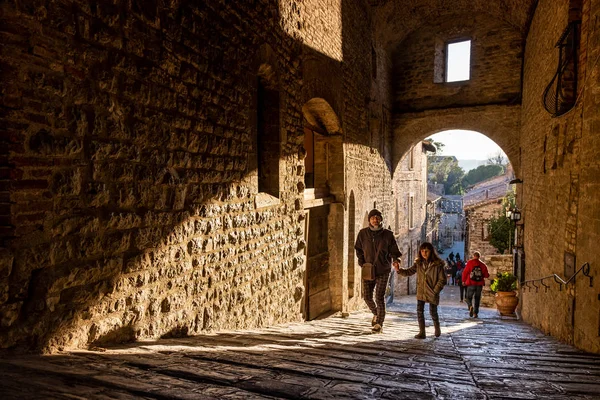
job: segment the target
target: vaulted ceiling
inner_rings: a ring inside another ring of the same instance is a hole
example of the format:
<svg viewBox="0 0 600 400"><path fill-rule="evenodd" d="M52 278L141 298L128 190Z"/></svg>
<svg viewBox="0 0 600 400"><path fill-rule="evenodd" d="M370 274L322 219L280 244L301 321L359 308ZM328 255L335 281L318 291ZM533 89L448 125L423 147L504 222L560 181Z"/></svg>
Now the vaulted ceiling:
<svg viewBox="0 0 600 400"><path fill-rule="evenodd" d="M391 50L409 34L427 22L437 18L447 18L452 15L463 15L486 14L504 21L524 36L527 31L537 0L368 0L375 10L374 26L377 30L377 41L386 48Z"/></svg>

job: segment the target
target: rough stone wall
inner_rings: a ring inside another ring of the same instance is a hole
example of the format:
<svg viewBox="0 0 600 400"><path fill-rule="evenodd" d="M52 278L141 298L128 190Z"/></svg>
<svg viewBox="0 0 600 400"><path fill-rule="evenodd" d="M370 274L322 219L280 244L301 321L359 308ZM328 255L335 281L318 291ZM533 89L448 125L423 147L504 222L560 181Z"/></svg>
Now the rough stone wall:
<svg viewBox="0 0 600 400"><path fill-rule="evenodd" d="M519 71L521 63L521 33L503 21L483 14L478 15L447 15L430 21L407 37L393 55L394 69L394 110L400 113L427 109L516 102L520 95L520 75L514 72ZM456 82L442 83L434 82L434 75L445 74L445 44L449 41L471 39L470 81L464 82Z"/></svg>
<svg viewBox="0 0 600 400"><path fill-rule="evenodd" d="M600 31L598 24L600 17L600 1L584 1L583 24L583 37L587 37L587 47L583 45L582 59L588 58L582 68L587 80L584 88L585 92L583 104L585 118L583 122L582 133L581 160L580 186L578 192L581 204L577 209L577 229L575 233L577 238L575 243L577 259L576 266L581 266L585 261L591 265L590 274L594 279L594 286L590 287L588 278L578 278L576 282L576 303L577 311L574 322L574 345L600 354L600 282L600 253L597 248L600 241L600 213L598 212L600 183L600 94L597 89L600 83L600 66L598 62L600 55Z"/></svg>
<svg viewBox="0 0 600 400"><path fill-rule="evenodd" d="M195 333L200 331L259 326L300 319L303 290L303 173L302 74L303 34L311 47L319 37L318 51L339 64L346 101L339 113L350 139L358 142L356 154L371 154L365 139L368 121L363 101L370 90L369 46L362 39L369 32L367 8L359 2L317 2L307 3L264 1L254 3L182 2L173 7L135 1L117 5L83 1L58 1L49 6L24 2L3 2L2 47L3 137L10 140L9 166L10 184L0 187L2 226L6 225L6 188L10 194L11 241L0 254L0 343L3 348L19 344L47 350L97 343ZM258 209L256 170L252 170L255 90L259 63L270 62L280 99L281 148L279 201ZM382 171L383 159L362 158L374 163L369 177L380 176L379 185L368 193L385 205L390 196L389 174ZM344 27L309 24L306 16L319 14L326 25L337 20ZM269 61L261 58L266 44L272 50Z"/></svg>
<svg viewBox="0 0 600 400"><path fill-rule="evenodd" d="M485 285L482 292L481 304L482 306L495 308L495 294L490 291L490 285L492 280L495 279L498 273L513 272L513 260L512 255L489 255L485 253L482 253L481 261L485 263L488 268L488 270L490 277L485 280Z"/></svg>
<svg viewBox="0 0 600 400"><path fill-rule="evenodd" d="M473 206L465 209L468 233L465 245L466 258L474 251L478 251L481 253L489 256L498 254L497 249L492 246L489 241L488 221L502 209L501 199Z"/></svg>
<svg viewBox="0 0 600 400"><path fill-rule="evenodd" d="M377 208L382 212L384 227L393 229L395 222L395 199L392 193L392 143L389 81L391 64L380 44L373 39L373 32L365 22L372 19L365 2L344 0L343 9L352 11L343 15L343 28L344 41L343 46L344 62L343 66L344 86L344 108L348 116L344 121L345 153L346 200L354 199L354 214L355 228L349 230L357 234L360 229L368 226L367 214L373 208ZM353 296L348 305L348 310L364 307L362 296ZM361 274L354 253L348 263L349 268L354 268L356 278ZM357 237L347 237L346 246L351 247ZM363 16L347 22L345 15ZM349 43L356 43L357 51L349 51ZM345 209L352 211L351 206Z"/></svg>
<svg viewBox="0 0 600 400"><path fill-rule="evenodd" d="M568 2L541 0L538 5L529 33L525 50L521 150L523 184L517 193L520 207L524 210L524 248L526 260L525 279L533 279L555 274L567 279L572 272L565 268L565 255L574 255L576 268L588 261L591 265L591 275L598 278L598 243L600 228L597 212L598 168L597 160L600 150L597 137L599 112L597 91L598 81L597 55L599 50L597 22L599 7L598 1L584 1L583 28L584 36L581 41L581 60L587 63L580 67L580 98L574 109L564 116L553 118L543 109L540 99L545 88L554 75L558 61L558 51L554 46L568 23ZM552 283L549 291L523 291L521 299L522 313L524 320L552 335L589 351L600 352L598 285L590 288L588 278L577 278L576 284L560 291L558 285Z"/></svg>
<svg viewBox="0 0 600 400"><path fill-rule="evenodd" d="M377 5L375 16L375 27L378 34L378 39L387 47L392 47L403 40L407 34L438 20L455 17L457 15L464 15L463 19L457 19L458 22L468 21L478 14L488 15L497 20L505 21L509 25L522 32L526 31L529 17L537 0L461 0L443 1L421 0L406 0L402 1L372 0L370 4Z"/></svg>

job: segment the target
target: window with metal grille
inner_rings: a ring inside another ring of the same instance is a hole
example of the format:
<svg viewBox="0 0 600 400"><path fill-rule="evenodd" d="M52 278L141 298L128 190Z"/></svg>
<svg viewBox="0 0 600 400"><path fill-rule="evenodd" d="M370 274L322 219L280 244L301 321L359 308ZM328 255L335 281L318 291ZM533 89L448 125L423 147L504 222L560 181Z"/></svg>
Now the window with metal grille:
<svg viewBox="0 0 600 400"><path fill-rule="evenodd" d="M574 107L577 99L578 67L579 31L581 20L570 22L558 41L555 47L559 48L559 57L557 69L551 81L546 88L543 94L543 103L546 110L553 116L559 116L564 114Z"/></svg>

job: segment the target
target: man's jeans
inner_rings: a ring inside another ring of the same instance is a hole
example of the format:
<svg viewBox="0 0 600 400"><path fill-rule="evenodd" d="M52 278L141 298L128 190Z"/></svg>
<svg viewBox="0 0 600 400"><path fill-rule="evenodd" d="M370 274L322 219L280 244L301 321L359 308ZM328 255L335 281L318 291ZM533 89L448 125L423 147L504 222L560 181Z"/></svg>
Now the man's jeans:
<svg viewBox="0 0 600 400"><path fill-rule="evenodd" d="M473 306L474 313L476 316L479 312L479 308L483 286L476 286L467 286L466 295L466 302L469 307ZM474 297L474 302L472 301Z"/></svg>

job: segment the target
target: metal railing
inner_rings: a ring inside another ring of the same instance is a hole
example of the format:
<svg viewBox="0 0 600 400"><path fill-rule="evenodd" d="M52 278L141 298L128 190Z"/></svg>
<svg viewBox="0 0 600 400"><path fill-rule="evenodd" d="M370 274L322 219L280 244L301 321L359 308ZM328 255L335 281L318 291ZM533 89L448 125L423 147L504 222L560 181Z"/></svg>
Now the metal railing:
<svg viewBox="0 0 600 400"><path fill-rule="evenodd" d="M567 285L575 281L575 277L580 272L586 277L590 280L589 286L593 288L593 277L589 275L590 270L590 266L588 262L586 262L566 281L559 276L554 274L544 277L520 282L520 285L522 289L528 288L528 292L533 288L535 288L537 293L540 287L540 286L536 285L536 282L540 282L541 286L545 288L546 293L550 286L544 283L544 280L551 279L555 282L559 284L559 290L562 291L562 287Z"/></svg>

